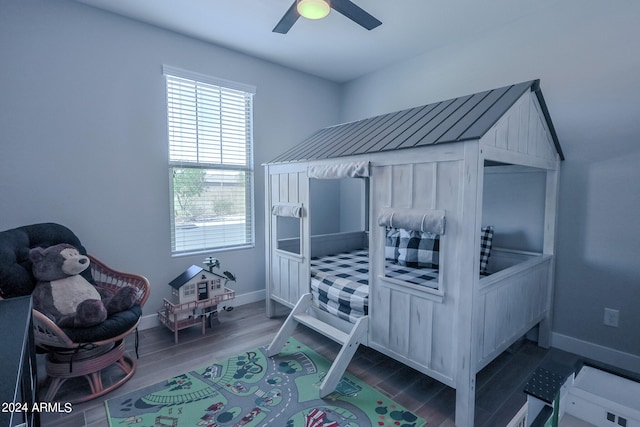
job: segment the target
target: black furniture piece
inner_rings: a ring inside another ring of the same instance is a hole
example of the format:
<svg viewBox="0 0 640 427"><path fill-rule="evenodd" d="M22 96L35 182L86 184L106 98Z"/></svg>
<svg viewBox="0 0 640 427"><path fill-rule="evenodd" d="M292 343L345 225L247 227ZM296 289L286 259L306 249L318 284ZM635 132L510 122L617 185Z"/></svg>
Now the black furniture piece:
<svg viewBox="0 0 640 427"><path fill-rule="evenodd" d="M87 380L88 389L79 395L64 398L65 402L78 403L98 397L125 383L135 373L136 361L125 350L124 337L136 331L142 312L142 307L148 298L150 289L148 280L144 276L116 271L88 253L75 234L64 226L53 223L44 223L20 227L0 232L0 298L9 300L13 298L32 294L36 281L33 276L29 250L36 247L44 248L62 243L71 244L91 260L90 268L80 273L90 282L114 292L122 287L129 286L136 289L137 302L131 309L113 314L102 323L91 328L60 328L49 318L36 310L32 310L34 340L37 351L46 353L46 372L49 385L46 395L38 397L43 401L54 401L63 383L71 378L81 377ZM121 370L120 376L111 372L113 368ZM109 369L109 375L102 375Z"/></svg>
<svg viewBox="0 0 640 427"><path fill-rule="evenodd" d="M33 411L33 405L37 402L36 391L37 376L32 318L31 298L27 296L0 301L0 325L11 333L3 335L3 343L0 347L0 381L0 405L0 426L16 426L20 425L33 426L39 426L39 411Z"/></svg>

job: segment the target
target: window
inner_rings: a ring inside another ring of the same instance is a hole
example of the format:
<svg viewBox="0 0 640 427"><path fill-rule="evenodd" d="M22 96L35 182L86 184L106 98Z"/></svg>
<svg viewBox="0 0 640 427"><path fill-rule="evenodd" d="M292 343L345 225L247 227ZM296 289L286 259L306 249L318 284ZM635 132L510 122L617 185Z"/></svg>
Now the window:
<svg viewBox="0 0 640 427"><path fill-rule="evenodd" d="M441 256L442 244L441 238L445 230L445 210L401 209L383 208L378 215L378 224L385 232L384 257L385 261L383 279L387 282L434 294L440 299L443 294L443 280L441 268L443 261Z"/></svg>
<svg viewBox="0 0 640 427"><path fill-rule="evenodd" d="M276 236L277 250L291 253L299 256L302 252L301 225L302 205L295 203L277 203L273 205L271 211L276 224L272 223L275 227Z"/></svg>
<svg viewBox="0 0 640 427"><path fill-rule="evenodd" d="M196 285L192 283L190 284L188 284L184 285L184 295L185 297L195 295L195 291Z"/></svg>
<svg viewBox="0 0 640 427"><path fill-rule="evenodd" d="M171 238L172 254L178 254L252 246L254 242L253 201L253 143L252 120L254 87L222 80L164 65L163 71L166 76L171 214Z"/></svg>
<svg viewBox="0 0 640 427"><path fill-rule="evenodd" d="M301 226L299 217L276 216L277 224L276 223L277 240L277 249L299 255L301 254L301 234L300 230Z"/></svg>
<svg viewBox="0 0 640 427"><path fill-rule="evenodd" d="M440 235L430 232L424 232L399 228L386 227L385 260L385 277L391 278L412 284L435 289L439 289L440 241Z"/></svg>

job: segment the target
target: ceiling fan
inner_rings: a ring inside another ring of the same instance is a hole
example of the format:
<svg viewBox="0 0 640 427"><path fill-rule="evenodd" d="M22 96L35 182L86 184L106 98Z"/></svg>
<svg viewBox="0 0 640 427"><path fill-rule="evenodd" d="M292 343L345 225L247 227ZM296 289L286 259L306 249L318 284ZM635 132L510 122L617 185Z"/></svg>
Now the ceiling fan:
<svg viewBox="0 0 640 427"><path fill-rule="evenodd" d="M286 34L301 15L311 19L318 19L327 15L331 8L335 10L370 31L383 23L349 0L295 0L288 10L280 20L272 31L281 34Z"/></svg>

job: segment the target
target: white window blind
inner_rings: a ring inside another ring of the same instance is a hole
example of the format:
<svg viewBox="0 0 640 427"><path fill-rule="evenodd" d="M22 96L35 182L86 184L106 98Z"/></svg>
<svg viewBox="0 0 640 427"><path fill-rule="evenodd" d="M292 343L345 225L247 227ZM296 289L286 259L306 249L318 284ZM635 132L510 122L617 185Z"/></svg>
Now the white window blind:
<svg viewBox="0 0 640 427"><path fill-rule="evenodd" d="M166 77L169 151L169 167L171 187L171 235L172 253L177 254L229 248L252 246L254 241L253 206L253 161L252 154L253 142L252 119L254 87L218 79L166 66L162 69Z"/></svg>

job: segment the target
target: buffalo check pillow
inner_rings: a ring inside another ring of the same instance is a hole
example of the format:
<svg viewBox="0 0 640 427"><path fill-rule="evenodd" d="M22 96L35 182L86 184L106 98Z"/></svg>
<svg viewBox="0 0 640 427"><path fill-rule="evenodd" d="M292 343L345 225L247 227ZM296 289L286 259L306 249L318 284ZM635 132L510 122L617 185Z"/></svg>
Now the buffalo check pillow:
<svg viewBox="0 0 640 427"><path fill-rule="evenodd" d="M398 252L398 265L416 268L438 268L439 262L439 235L434 233L400 229L400 234Z"/></svg>
<svg viewBox="0 0 640 427"><path fill-rule="evenodd" d="M385 259L397 264L399 255L400 230L395 228L387 228L385 248Z"/></svg>
<svg viewBox="0 0 640 427"><path fill-rule="evenodd" d="M387 229L385 248L385 259L399 265L415 268L439 268L439 249L440 236L434 233L392 228ZM489 275L487 268L491 252L494 230L494 226L485 226L481 228L480 255L480 273L483 275Z"/></svg>
<svg viewBox="0 0 640 427"><path fill-rule="evenodd" d="M490 274L487 270L488 261L491 254L492 241L494 230L494 226L485 226L481 228L480 265L480 273L484 275Z"/></svg>

